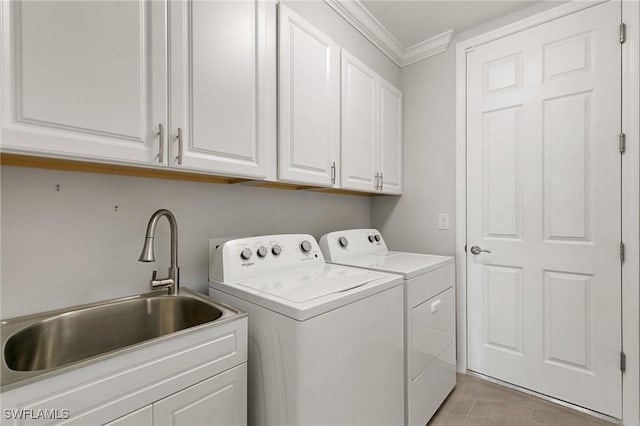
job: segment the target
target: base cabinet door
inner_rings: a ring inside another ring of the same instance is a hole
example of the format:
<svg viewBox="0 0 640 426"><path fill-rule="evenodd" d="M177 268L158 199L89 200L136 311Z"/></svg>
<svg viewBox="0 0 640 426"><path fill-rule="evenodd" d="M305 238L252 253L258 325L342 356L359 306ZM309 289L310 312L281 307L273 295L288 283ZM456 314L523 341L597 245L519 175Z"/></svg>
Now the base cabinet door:
<svg viewBox="0 0 640 426"><path fill-rule="evenodd" d="M281 3L279 9L279 113L278 178L282 181L330 187L339 186L340 154L340 63L339 47L328 37Z"/></svg>
<svg viewBox="0 0 640 426"><path fill-rule="evenodd" d="M170 77L171 85L169 113L169 166L173 167L265 179L269 160L275 173L276 129L276 62L275 55L276 7L273 1L256 0L235 2L223 1L191 1L171 0L170 5Z"/></svg>
<svg viewBox="0 0 640 426"><path fill-rule="evenodd" d="M153 409L151 404L147 406L126 415L115 420L105 424L105 426L153 426Z"/></svg>
<svg viewBox="0 0 640 426"><path fill-rule="evenodd" d="M9 152L116 162L158 164L164 161L160 124L166 122L167 99L166 42L166 2L138 0L124 1L6 1L0 5L4 40L1 48L2 64L1 129L2 151Z"/></svg>
<svg viewBox="0 0 640 426"><path fill-rule="evenodd" d="M206 424L212 426L245 426L247 422L247 367L245 363L170 396L153 404L153 426L190 426Z"/></svg>

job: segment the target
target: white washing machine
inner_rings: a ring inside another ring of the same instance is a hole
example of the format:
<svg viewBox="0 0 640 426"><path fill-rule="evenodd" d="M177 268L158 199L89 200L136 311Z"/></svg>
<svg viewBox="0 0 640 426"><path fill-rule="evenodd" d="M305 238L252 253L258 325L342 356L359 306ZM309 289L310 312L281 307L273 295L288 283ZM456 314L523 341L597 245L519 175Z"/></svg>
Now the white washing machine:
<svg viewBox="0 0 640 426"><path fill-rule="evenodd" d="M249 314L249 424L282 426L327 425L401 425L404 419L403 346L402 276L336 265L327 264L316 241L311 235L296 235L263 236L223 241L210 240L209 294L214 298L243 310Z"/></svg>
<svg viewBox="0 0 640 426"><path fill-rule="evenodd" d="M334 232L324 235L320 240L320 246L328 262L379 271L401 274L404 278L405 361L405 425L422 425L426 424L456 384L455 306L454 285L455 275L454 258L450 257L389 251L380 233L374 229L355 229Z"/></svg>

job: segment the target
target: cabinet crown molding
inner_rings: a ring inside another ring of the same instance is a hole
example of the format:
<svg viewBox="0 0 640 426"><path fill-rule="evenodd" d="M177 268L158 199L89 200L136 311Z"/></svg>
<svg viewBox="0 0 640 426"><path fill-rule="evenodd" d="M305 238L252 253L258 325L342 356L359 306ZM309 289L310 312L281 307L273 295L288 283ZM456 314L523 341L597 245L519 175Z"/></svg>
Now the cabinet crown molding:
<svg viewBox="0 0 640 426"><path fill-rule="evenodd" d="M455 33L453 28L442 33L407 47L403 46L378 19L374 17L364 5L358 0L343 1L339 0L325 0L326 3L363 35L382 52L401 68L445 51L449 45Z"/></svg>

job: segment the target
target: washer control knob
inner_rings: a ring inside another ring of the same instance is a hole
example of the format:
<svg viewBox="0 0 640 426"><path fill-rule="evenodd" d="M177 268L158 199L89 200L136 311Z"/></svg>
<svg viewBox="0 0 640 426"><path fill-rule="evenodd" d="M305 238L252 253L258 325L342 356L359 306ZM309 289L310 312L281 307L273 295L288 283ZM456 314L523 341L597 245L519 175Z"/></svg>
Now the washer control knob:
<svg viewBox="0 0 640 426"><path fill-rule="evenodd" d="M348 246L348 241L346 237L340 237L338 238L338 242L340 246L340 247L345 248Z"/></svg>
<svg viewBox="0 0 640 426"><path fill-rule="evenodd" d="M251 258L252 254L252 253L251 249L247 248L243 249L240 255L242 259L247 260Z"/></svg>
<svg viewBox="0 0 640 426"><path fill-rule="evenodd" d="M268 251L266 247L262 246L263 247L258 248L257 253L258 257L263 258L268 254Z"/></svg>
<svg viewBox="0 0 640 426"><path fill-rule="evenodd" d="M368 238L369 242L373 242L372 243L374 242L374 237L373 235L369 235Z"/></svg>
<svg viewBox="0 0 640 426"><path fill-rule="evenodd" d="M375 241L378 242L381 240L381 236L378 234L377 233L374 237Z"/></svg>
<svg viewBox="0 0 640 426"><path fill-rule="evenodd" d="M276 256L280 255L282 251L282 250L281 246L277 245L274 245L271 250L273 255Z"/></svg>
<svg viewBox="0 0 640 426"><path fill-rule="evenodd" d="M300 249L301 249L303 253L308 253L311 251L312 247L311 243L307 240L305 240L300 243Z"/></svg>

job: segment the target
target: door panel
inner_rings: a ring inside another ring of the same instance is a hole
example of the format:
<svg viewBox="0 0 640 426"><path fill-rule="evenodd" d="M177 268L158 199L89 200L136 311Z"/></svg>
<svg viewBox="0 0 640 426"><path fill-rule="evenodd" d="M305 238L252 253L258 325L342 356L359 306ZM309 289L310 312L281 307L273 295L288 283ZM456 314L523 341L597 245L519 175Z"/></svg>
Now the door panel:
<svg viewBox="0 0 640 426"><path fill-rule="evenodd" d="M621 417L621 373L618 366L621 343L620 186L620 154L616 143L620 129L620 46L618 40L620 2L608 2L475 48L467 54L467 192L468 243L490 251L468 255L468 291L469 369L514 384L615 417Z"/></svg>
<svg viewBox="0 0 640 426"><path fill-rule="evenodd" d="M380 84L379 94L380 100L380 120L379 124L380 142L380 158L379 162L382 175L381 180L381 192L389 194L402 194L402 188L403 171L402 140L402 93L384 79L379 78Z"/></svg>
<svg viewBox="0 0 640 426"><path fill-rule="evenodd" d="M27 1L23 2L2 2L3 12L9 18L7 33L14 47L3 52L3 109L2 130L3 150L30 151L43 155L145 163L159 162L158 124L166 122L166 3L159 1L110 1L94 2Z"/></svg>
<svg viewBox="0 0 640 426"><path fill-rule="evenodd" d="M285 181L331 186L340 182L338 174L340 169L340 106L339 87L340 55L338 46L328 37L281 3L279 9L279 154L279 179Z"/></svg>
<svg viewBox="0 0 640 426"><path fill-rule="evenodd" d="M341 127L342 177L341 188L346 189L373 191L377 183L376 179L378 156L378 134L377 130L378 110L378 79L376 73L344 50L342 51L341 112L342 116Z"/></svg>
<svg viewBox="0 0 640 426"><path fill-rule="evenodd" d="M172 93L170 115L170 142L171 146L169 162L171 166L259 178L265 178L267 171L266 157L269 144L275 145L275 130L268 120L275 120L275 97L271 88L275 86L275 60L271 58L266 41L269 27L266 17L275 3L268 1L195 1L171 1L171 69ZM182 157L179 161L178 127L182 137Z"/></svg>

